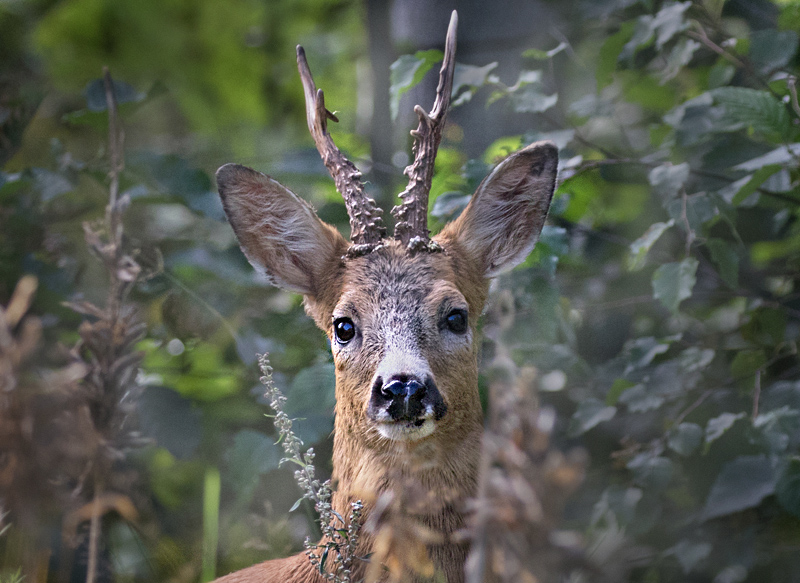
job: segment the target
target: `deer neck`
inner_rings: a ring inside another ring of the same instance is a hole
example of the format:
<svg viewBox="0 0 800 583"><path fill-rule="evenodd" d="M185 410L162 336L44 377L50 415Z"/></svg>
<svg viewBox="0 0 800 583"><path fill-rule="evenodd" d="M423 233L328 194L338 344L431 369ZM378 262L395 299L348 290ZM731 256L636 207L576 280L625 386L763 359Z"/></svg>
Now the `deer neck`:
<svg viewBox="0 0 800 583"><path fill-rule="evenodd" d="M344 515L349 514L350 503L361 499L368 509L385 493L408 492L411 499L403 501L406 511L419 516L429 527L448 534L460 525L464 502L476 493L482 436L482 418L477 386L477 371L475 371L474 402L460 410L451 410L453 427L443 427L443 435L434 435L415 442L393 442L379 437L375 439L365 438L353 416L342 411L337 403L334 438L333 461L333 479L335 486L334 507Z"/></svg>

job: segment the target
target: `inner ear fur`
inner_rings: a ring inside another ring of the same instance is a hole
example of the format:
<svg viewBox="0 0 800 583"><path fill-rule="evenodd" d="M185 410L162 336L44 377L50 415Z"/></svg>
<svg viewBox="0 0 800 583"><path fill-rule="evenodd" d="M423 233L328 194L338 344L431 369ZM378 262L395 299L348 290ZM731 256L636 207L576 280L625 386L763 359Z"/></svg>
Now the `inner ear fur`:
<svg viewBox="0 0 800 583"><path fill-rule="evenodd" d="M324 286L323 281L347 249L347 242L336 229L320 220L311 205L268 176L247 167L235 164L226 164L217 171L216 176L219 191L225 212L246 257L256 270L267 276L272 283L284 289L314 297Z"/></svg>
<svg viewBox="0 0 800 583"><path fill-rule="evenodd" d="M513 154L500 163L486 179L480 184L467 207L457 219L446 226L437 238L445 245L454 243L474 261L483 267L484 277L490 278L510 269L523 261L534 247L545 221L555 187L558 161L558 150L552 142L536 142Z"/></svg>

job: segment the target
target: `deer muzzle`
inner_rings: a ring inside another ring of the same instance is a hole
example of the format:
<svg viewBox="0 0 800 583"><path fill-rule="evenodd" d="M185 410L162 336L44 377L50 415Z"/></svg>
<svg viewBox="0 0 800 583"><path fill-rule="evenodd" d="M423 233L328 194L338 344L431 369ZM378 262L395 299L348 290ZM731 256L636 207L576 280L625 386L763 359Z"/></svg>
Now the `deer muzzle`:
<svg viewBox="0 0 800 583"><path fill-rule="evenodd" d="M422 378L404 374L395 374L385 379L378 374L374 381L367 413L370 419L376 423L378 431L385 437L393 440L412 441L426 437L434 432L437 422L446 414L447 408L431 375Z"/></svg>

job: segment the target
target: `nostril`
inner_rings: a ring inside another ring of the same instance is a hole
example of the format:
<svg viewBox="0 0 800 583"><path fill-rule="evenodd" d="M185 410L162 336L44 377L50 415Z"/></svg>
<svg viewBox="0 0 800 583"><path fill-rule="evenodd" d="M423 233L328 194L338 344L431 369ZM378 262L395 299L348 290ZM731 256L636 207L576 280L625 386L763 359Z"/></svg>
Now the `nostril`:
<svg viewBox="0 0 800 583"><path fill-rule="evenodd" d="M425 386L421 383L415 380L411 380L406 383L406 393L409 398L415 398L420 399L424 396L425 390Z"/></svg>
<svg viewBox="0 0 800 583"><path fill-rule="evenodd" d="M425 394L426 390L426 386L416 379L403 375L394 376L388 383L380 387L380 392L383 397L390 400L403 399L408 399L421 400Z"/></svg>
<svg viewBox="0 0 800 583"><path fill-rule="evenodd" d="M406 383L402 382L403 381L397 379L393 379L388 383L381 388L381 393L387 398L391 399L401 397L405 397L406 391Z"/></svg>

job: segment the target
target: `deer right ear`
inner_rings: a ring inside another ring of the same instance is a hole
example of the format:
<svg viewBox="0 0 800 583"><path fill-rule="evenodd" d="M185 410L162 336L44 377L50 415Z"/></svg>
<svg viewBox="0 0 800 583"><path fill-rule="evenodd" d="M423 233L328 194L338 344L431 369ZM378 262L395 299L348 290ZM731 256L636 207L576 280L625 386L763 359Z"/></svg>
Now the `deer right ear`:
<svg viewBox="0 0 800 583"><path fill-rule="evenodd" d="M313 296L318 292L317 286L323 273L345 253L348 244L336 229L320 220L310 205L270 177L249 168L235 164L226 164L217 171L216 178L224 209L245 255L256 270L266 275L271 282L281 288Z"/></svg>
<svg viewBox="0 0 800 583"><path fill-rule="evenodd" d="M537 142L511 155L499 164L477 189L468 206L456 220L446 226L436 238L444 242L453 241L483 268L483 275L488 279L512 268L524 260L533 248L544 224L556 183L558 152L556 146L550 142Z"/></svg>

